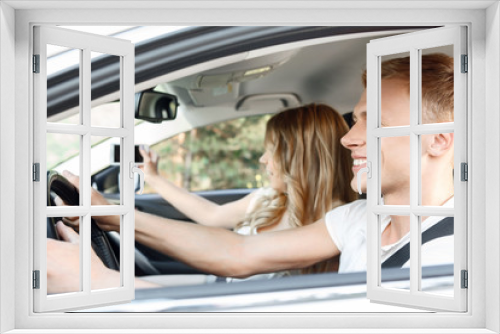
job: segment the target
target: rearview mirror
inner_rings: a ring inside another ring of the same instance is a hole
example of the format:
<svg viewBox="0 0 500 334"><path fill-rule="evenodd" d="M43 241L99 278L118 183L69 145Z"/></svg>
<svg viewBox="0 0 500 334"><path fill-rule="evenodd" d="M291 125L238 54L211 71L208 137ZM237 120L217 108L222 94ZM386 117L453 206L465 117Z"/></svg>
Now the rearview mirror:
<svg viewBox="0 0 500 334"><path fill-rule="evenodd" d="M167 120L174 120L177 115L178 103L177 96L165 93L150 90L136 93L135 98L135 118L154 123L160 123Z"/></svg>

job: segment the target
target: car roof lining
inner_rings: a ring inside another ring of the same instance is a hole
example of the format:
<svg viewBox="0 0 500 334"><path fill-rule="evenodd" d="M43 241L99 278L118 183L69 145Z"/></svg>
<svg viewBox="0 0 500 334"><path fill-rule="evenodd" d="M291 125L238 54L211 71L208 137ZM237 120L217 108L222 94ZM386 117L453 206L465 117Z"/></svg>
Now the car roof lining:
<svg viewBox="0 0 500 334"><path fill-rule="evenodd" d="M395 31L403 29L418 29L431 27L373 27L361 26L353 27L349 26L339 27L305 27L285 26L275 27L259 26L255 27L241 26L234 27L191 27L136 44L136 59L135 82L139 84L160 76L207 61L280 44L284 44L308 39L375 31ZM47 117L52 116L78 106L79 102L79 69L75 67L58 73L48 78L47 85ZM100 82L96 80L92 87L92 95L94 100L116 92L119 80L106 56L92 61L92 72L97 71L100 77L107 78L106 82Z"/></svg>

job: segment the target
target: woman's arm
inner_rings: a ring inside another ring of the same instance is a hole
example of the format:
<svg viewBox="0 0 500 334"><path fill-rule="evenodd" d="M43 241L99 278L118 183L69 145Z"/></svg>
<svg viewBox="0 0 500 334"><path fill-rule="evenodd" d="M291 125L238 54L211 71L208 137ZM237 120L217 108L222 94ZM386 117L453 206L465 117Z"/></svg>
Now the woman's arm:
<svg viewBox="0 0 500 334"><path fill-rule="evenodd" d="M245 215L253 194L248 195L239 200L229 203L223 205L219 205L177 186L159 175L157 167L159 160L157 154L153 151L147 152L141 148L140 152L144 159L144 163L143 168L146 182L160 195L168 202L185 215L194 221L202 225L229 228L233 228L244 219Z"/></svg>
<svg viewBox="0 0 500 334"><path fill-rule="evenodd" d="M148 183L155 185L155 186L164 198L185 215L194 221L200 224L210 226L228 228L234 228L238 223L244 219L248 207L252 199L255 195L255 191L240 199L223 205L219 205L194 194L189 193L187 190L177 187L172 183L158 175L154 176L149 175ZM96 219L103 230L114 230L115 221L113 217L100 216ZM92 205L109 205L110 203L96 190L91 187L91 201ZM65 170L62 175L78 189L79 187L79 177ZM71 222L65 220L65 223L71 224Z"/></svg>
<svg viewBox="0 0 500 334"><path fill-rule="evenodd" d="M161 196L174 207L192 220L200 224L208 226L228 228L233 228L244 219L246 212L254 193L251 193L240 199L223 205L217 204L177 186L159 175L148 175L146 180L157 192Z"/></svg>
<svg viewBox="0 0 500 334"><path fill-rule="evenodd" d="M204 272L226 277L245 277L255 274L307 267L315 263L332 257L339 254L339 250L330 237L323 219L307 226L282 231L246 236L222 229L174 221L136 211L136 240L160 251Z"/></svg>

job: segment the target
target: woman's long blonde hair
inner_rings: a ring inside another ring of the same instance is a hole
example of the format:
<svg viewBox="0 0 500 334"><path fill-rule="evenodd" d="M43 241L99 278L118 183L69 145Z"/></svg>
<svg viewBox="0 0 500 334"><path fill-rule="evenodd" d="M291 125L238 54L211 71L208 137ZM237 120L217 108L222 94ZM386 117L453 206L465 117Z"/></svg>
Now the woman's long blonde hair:
<svg viewBox="0 0 500 334"><path fill-rule="evenodd" d="M272 155L278 171L282 176L287 189L286 194L275 191L268 195L259 197L252 210L248 214L240 226L248 226L252 229L258 230L278 223L287 211L290 226L297 227L312 223L324 217L326 213L335 207L352 201L357 198L350 186L350 182L353 176L351 153L340 144L340 139L350 130L341 115L332 108L323 104L311 104L286 110L273 116L267 123L265 139L265 147L271 147ZM338 259L325 261L303 270L304 273L315 272L323 272L336 270Z"/></svg>

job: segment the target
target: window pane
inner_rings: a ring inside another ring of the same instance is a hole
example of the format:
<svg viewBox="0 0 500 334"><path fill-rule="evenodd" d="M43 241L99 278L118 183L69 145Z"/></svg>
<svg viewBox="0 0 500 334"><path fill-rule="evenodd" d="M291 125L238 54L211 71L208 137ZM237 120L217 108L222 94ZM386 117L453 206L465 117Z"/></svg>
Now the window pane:
<svg viewBox="0 0 500 334"><path fill-rule="evenodd" d="M92 101L113 92L120 92L120 79L121 75L120 68L120 57L95 52L91 52L92 66L91 82L92 86ZM117 128L121 127L122 122L121 117L121 106L119 101L120 97L118 94L115 102L100 106L91 110L91 126L96 127L102 127Z"/></svg>
<svg viewBox="0 0 500 334"><path fill-rule="evenodd" d="M108 103L104 104L91 108L91 118L92 126L97 127L105 127L116 128L120 127L121 118L121 106L120 101L115 101Z"/></svg>
<svg viewBox="0 0 500 334"><path fill-rule="evenodd" d="M454 239L453 235L454 225L454 221L453 217L448 217L433 216L429 217L421 217L422 236L421 259L422 272L421 289L422 291L440 295L453 296L454 273L453 269L454 263L453 257L454 251ZM440 236L440 238L432 240L432 236Z"/></svg>
<svg viewBox="0 0 500 334"><path fill-rule="evenodd" d="M79 169L80 139L82 136L70 134L51 133L47 133L46 139L47 147L46 166L48 171L60 166L63 166L73 172L74 170L78 175Z"/></svg>
<svg viewBox="0 0 500 334"><path fill-rule="evenodd" d="M381 113L380 126L383 127L406 126L410 126L410 119L409 88L408 81L390 77L391 73L387 71L381 71L381 78L382 82L381 89L381 95L380 99L381 107ZM409 58L406 60L391 60L397 58L410 57L409 51L404 53L396 54L381 57L381 62L390 61L407 63L409 73ZM387 75L390 79L384 80Z"/></svg>
<svg viewBox="0 0 500 334"><path fill-rule="evenodd" d="M112 220L121 225L121 216L117 215L111 216L93 216L92 237L92 251L101 259L97 259L94 255L92 259L91 271L93 272L102 270L102 263L103 261L105 266L114 270L113 273L109 273L109 276L105 278L98 274L92 274L91 277L92 281L91 284L92 290L97 290L121 287L120 270L120 228L115 232L105 233L99 229L95 228L97 221L104 219L108 221ZM103 279L98 280L94 278L98 276Z"/></svg>
<svg viewBox="0 0 500 334"><path fill-rule="evenodd" d="M120 189L121 189L122 166L121 159L122 154L121 145L121 138L112 137L112 138L96 136L92 136L91 139L92 146L91 153L91 174L93 175L100 171L106 170L105 172L101 172L98 177L92 177L92 186L104 193L110 203L118 205L121 203Z"/></svg>
<svg viewBox="0 0 500 334"><path fill-rule="evenodd" d="M53 45L47 45L47 57L51 56L47 62L47 120L52 123L75 124L80 124L80 81L81 77L80 68L80 61L82 53L80 49L70 49ZM53 74L60 74L65 72L71 75L71 79L67 81L67 91L52 91L51 87L58 83L53 78ZM67 110L63 107L57 106L62 94L70 95L71 101L75 101L76 107ZM66 110L63 112L59 111Z"/></svg>
<svg viewBox="0 0 500 334"><path fill-rule="evenodd" d="M391 205L410 205L410 136L401 136L399 137L387 137L381 138L380 166L381 182L381 193L383 201L391 203Z"/></svg>
<svg viewBox="0 0 500 334"><path fill-rule="evenodd" d="M453 122L454 118L454 111L453 100L454 84L453 80L449 80L437 74L443 70L436 69L434 64L439 62L431 62L433 58L429 58L428 64L422 64L421 68L422 72L421 106L422 110L420 117L419 117L421 124L425 124L449 122ZM425 49L421 50L421 55L427 55L438 58L445 55L453 58L453 45ZM453 71L453 68L449 68L449 71ZM461 61L455 59L453 61Z"/></svg>
<svg viewBox="0 0 500 334"><path fill-rule="evenodd" d="M82 291L82 287L80 279L81 261L81 256L79 244L67 242L61 242L55 243L55 240L61 239L56 229L56 222L62 221L69 226L74 226L75 231L78 231L80 219L79 217L47 217L47 276L57 273L62 274L60 277L47 277L47 281L52 283L48 285L48 294L72 293ZM68 254L80 254L80 256L75 256L70 259L58 256L58 251L66 252L66 249ZM64 275L65 272L71 272L73 275ZM68 277L72 277L72 280L68 281ZM79 251L69 251L77 249Z"/></svg>
<svg viewBox="0 0 500 334"><path fill-rule="evenodd" d="M380 233L380 243L381 247L380 251L381 259L381 286L385 288L408 290L410 289L410 274L409 270L410 266L410 251L405 245L409 244L409 232L410 220L409 216L401 216L393 215L391 216L380 216L380 230L384 229L389 224L394 225L407 226L407 234L397 242L392 242L387 232L388 231Z"/></svg>
<svg viewBox="0 0 500 334"><path fill-rule="evenodd" d="M454 164L454 157L453 134L447 133L439 133L435 134L425 135L420 136L421 158L421 173L420 184L421 188L419 204L423 206L440 206L445 205L448 207L454 207L453 201L449 201L445 203L442 199L437 200L436 198L441 198L450 199L454 193L454 175L455 171ZM439 189L436 189L436 184L440 184ZM460 173L459 169L455 172Z"/></svg>
<svg viewBox="0 0 500 334"><path fill-rule="evenodd" d="M81 136L70 134L47 133L46 138L47 149L46 162L47 171L55 171L61 175L65 169L76 175L79 175L80 171L80 144ZM51 200L54 201L61 193L65 189L61 189L64 185L60 182L52 185L50 195ZM66 205L76 206L81 205L79 196L75 196L71 201L65 201ZM53 203L52 205L57 204L61 204L59 203Z"/></svg>

